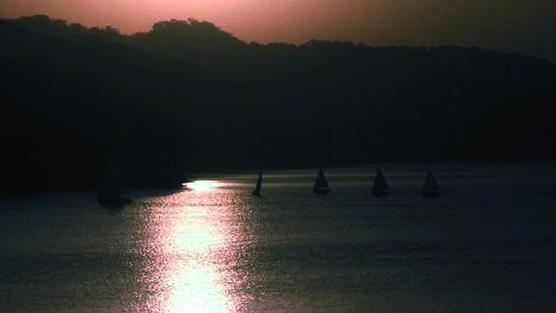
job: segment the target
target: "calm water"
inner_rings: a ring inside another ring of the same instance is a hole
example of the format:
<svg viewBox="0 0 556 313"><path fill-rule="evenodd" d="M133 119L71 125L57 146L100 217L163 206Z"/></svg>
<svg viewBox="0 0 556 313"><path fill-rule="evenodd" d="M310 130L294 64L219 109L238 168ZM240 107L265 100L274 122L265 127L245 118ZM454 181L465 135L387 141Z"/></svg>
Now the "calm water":
<svg viewBox="0 0 556 313"><path fill-rule="evenodd" d="M97 206L92 193L50 195L31 200L0 202L0 312L205 312L210 313L261 312L554 312L556 285L556 167L549 165L527 166L435 166L439 181L448 195L436 200L423 200L418 193L425 175L419 166L385 166L384 171L394 192L390 199L375 199L369 194L372 169L328 171L333 192L323 197L311 194L314 171L275 172L267 177L261 199L249 197L256 175L212 177L178 193L130 193L137 201L121 211L108 211Z"/></svg>

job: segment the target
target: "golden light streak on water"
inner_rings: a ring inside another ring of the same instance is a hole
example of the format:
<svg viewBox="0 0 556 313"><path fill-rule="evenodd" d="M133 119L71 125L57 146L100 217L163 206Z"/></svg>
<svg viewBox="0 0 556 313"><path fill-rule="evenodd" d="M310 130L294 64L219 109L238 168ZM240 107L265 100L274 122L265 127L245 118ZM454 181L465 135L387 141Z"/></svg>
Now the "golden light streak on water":
<svg viewBox="0 0 556 313"><path fill-rule="evenodd" d="M176 265L170 285L171 287L166 312L171 313L224 313L233 312L230 303L231 301L226 294L225 287L222 282L220 274L217 267L205 263L187 262Z"/></svg>
<svg viewBox="0 0 556 313"><path fill-rule="evenodd" d="M229 199L234 196L233 191L217 188L222 184L216 181L197 181L186 185L189 190L164 198L152 213L152 218L147 222L155 229L150 233L156 236L157 247L155 248L156 254L151 273L161 272L162 285L161 292L151 304L160 308L159 312L172 313L237 313L238 300L232 290L238 277L231 268L237 263L234 242L241 241L243 235L235 223L232 212L233 207L222 206L223 203L228 203Z"/></svg>
<svg viewBox="0 0 556 313"><path fill-rule="evenodd" d="M220 185L221 184L217 181L205 180L199 180L188 183L185 183L184 186L188 189L196 191L210 191L215 189L219 187Z"/></svg>

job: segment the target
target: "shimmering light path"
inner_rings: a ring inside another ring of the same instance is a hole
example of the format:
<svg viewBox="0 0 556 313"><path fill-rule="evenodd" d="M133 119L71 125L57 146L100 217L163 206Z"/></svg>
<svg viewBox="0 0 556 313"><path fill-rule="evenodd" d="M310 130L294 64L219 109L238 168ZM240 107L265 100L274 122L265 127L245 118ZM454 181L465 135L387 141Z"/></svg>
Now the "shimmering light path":
<svg viewBox="0 0 556 313"><path fill-rule="evenodd" d="M425 172L412 166L383 168L394 193L388 199L375 199L370 192L369 169L349 169L327 170L333 192L323 197L312 193L316 170L266 173L263 198L251 197L257 173L222 177L217 180L195 182L186 189L171 193L157 191L135 192L133 204L119 211L105 210L97 205L92 193L51 195L40 200L0 202L0 312L43 313L319 313L339 312L362 313L409 312L413 313L522 312L553 313L556 275L556 175L555 166L488 166L439 165L434 168L447 195L437 200L424 200L420 193Z"/></svg>
<svg viewBox="0 0 556 313"><path fill-rule="evenodd" d="M153 265L164 271L161 275L163 282L162 293L149 301L148 307L159 307L160 312L173 313L231 313L238 312L238 307L241 303L241 294L233 291L246 277L235 275L233 269L238 263L238 251L243 245L232 244L245 242L246 236L239 221L234 219L234 199L237 200L238 193L218 188L224 185L217 181L196 181L185 185L186 191L159 199L164 205L155 206L147 220L147 233L152 234L154 238L146 239L150 246L156 246ZM152 274L158 269L148 268L147 272ZM166 218L170 213L173 218Z"/></svg>

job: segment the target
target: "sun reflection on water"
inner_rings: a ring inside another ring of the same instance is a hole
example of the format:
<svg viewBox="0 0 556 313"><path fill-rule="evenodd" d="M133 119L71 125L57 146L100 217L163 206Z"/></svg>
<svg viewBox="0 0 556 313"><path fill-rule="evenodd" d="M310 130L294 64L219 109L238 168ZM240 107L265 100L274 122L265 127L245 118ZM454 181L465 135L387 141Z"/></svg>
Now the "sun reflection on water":
<svg viewBox="0 0 556 313"><path fill-rule="evenodd" d="M205 264L185 263L176 267L171 283L171 288L166 312L171 313L224 313L233 312L230 306L230 302L226 295L224 286L222 284L220 275L216 267Z"/></svg>
<svg viewBox="0 0 556 313"><path fill-rule="evenodd" d="M210 250L215 248L223 244L224 240L223 236L219 228L206 217L194 218L189 217L184 220L177 220L172 228L170 241L169 242L169 248L175 253L189 256L193 254L200 256L210 253Z"/></svg>
<svg viewBox="0 0 556 313"><path fill-rule="evenodd" d="M164 286L156 301L161 312L172 313L235 313L238 300L234 298L233 287L235 274L231 268L235 263L236 247L233 243L242 240L241 226L238 228L229 201L235 191L218 189L219 183L215 181L195 181L186 187L193 192L183 192L160 201L160 205L152 207L153 218L157 221L149 221L149 225L156 228L156 240L158 247L155 264L159 268L153 270L153 276L158 270Z"/></svg>
<svg viewBox="0 0 556 313"><path fill-rule="evenodd" d="M206 180L197 180L192 182L186 183L184 185L187 189L197 191L210 191L215 189L219 187L220 183L216 181Z"/></svg>

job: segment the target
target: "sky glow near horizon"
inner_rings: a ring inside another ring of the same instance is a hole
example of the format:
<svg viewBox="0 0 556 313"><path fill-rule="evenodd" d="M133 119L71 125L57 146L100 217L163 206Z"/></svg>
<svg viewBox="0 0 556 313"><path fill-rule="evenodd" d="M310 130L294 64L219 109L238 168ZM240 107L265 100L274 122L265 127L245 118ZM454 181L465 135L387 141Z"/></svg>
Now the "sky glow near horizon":
<svg viewBox="0 0 556 313"><path fill-rule="evenodd" d="M210 21L241 39L247 41L269 42L278 41L301 43L313 39L346 40L377 45L429 45L450 44L468 46L476 46L548 56L556 60L556 19L552 17L556 9L556 0L522 1L518 0L291 0L0 0L0 17L15 17L24 15L43 14L88 26L113 26L125 33L149 30L153 23L163 20L193 18Z"/></svg>

